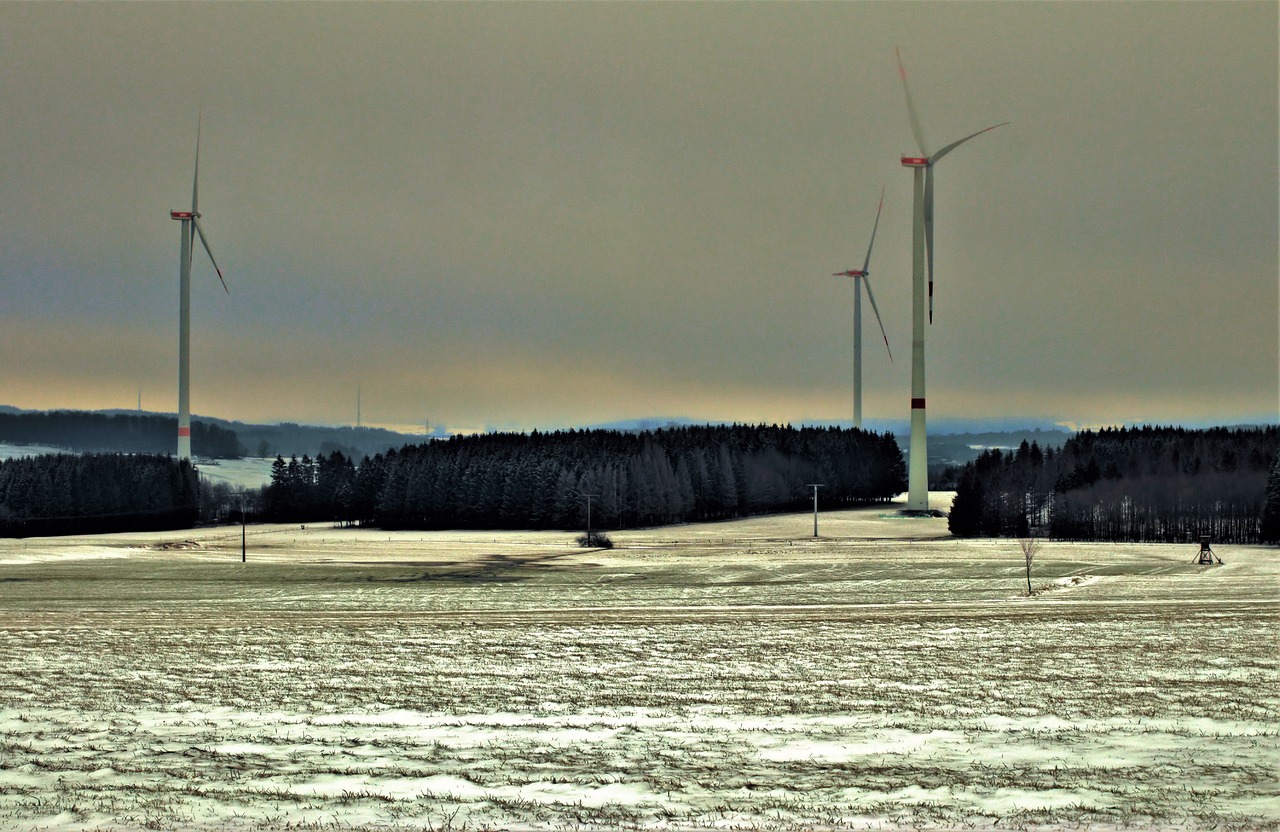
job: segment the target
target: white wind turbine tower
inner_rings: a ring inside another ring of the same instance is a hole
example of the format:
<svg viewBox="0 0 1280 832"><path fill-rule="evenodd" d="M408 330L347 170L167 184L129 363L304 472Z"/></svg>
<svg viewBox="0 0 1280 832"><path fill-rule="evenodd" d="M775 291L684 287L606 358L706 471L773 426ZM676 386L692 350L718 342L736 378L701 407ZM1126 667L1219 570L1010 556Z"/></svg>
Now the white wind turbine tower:
<svg viewBox="0 0 1280 832"><path fill-rule="evenodd" d="M913 232L913 309L911 423L907 512L924 513L929 512L928 497L924 340L925 322L925 259L927 255L928 285L928 321L932 324L933 282L933 187L934 167L943 157L968 140L1008 123L1004 122L983 129L954 142L931 154L928 150L910 92L900 54L896 49L899 73L903 83L911 128L921 156L902 156L901 164L914 170Z"/></svg>
<svg viewBox="0 0 1280 832"><path fill-rule="evenodd" d="M832 276L848 276L854 278L855 299L854 304L854 383L853 402L854 408L853 427L862 428L862 334L861 327L862 305L862 287L865 280L866 291L879 325L889 358L892 364L892 355L880 314L876 305L869 280L869 264L883 204L884 192L883 187L870 241L862 269L836 273Z"/></svg>
<svg viewBox="0 0 1280 832"><path fill-rule="evenodd" d="M201 125L198 119L198 126L191 211L170 211L171 219L180 221L180 300L178 430L177 455L179 459L190 459L191 454L190 423L190 279L195 235L198 234L225 290L229 293L221 271L214 258L205 233L200 221L201 214L198 209L198 163Z"/></svg>

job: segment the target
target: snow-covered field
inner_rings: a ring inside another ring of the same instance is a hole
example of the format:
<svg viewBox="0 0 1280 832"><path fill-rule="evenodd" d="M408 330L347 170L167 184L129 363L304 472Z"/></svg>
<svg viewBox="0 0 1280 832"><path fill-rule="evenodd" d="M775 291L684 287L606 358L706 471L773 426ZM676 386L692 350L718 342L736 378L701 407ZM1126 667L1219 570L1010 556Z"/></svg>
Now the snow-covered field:
<svg viewBox="0 0 1280 832"><path fill-rule="evenodd" d="M271 482L271 468L275 458L258 458L247 457L240 459L204 460L196 465L202 477L216 483L225 483L237 489L257 489Z"/></svg>
<svg viewBox="0 0 1280 832"><path fill-rule="evenodd" d="M1045 544L1032 572L1038 594L1025 598L1022 555L1015 541L952 541L942 520L895 520L872 510L823 514L817 541L808 514L615 534L612 552L578 550L568 533L391 533L317 526L249 527L247 563L240 563L240 529L0 542L0 829L528 829L1280 828L1280 690L1277 655L1280 551L1217 546L1225 566L1195 566L1196 546Z"/></svg>
<svg viewBox="0 0 1280 832"><path fill-rule="evenodd" d="M61 453L74 453L76 452L50 446L21 444L11 444L0 442L0 461L10 459Z"/></svg>
<svg viewBox="0 0 1280 832"><path fill-rule="evenodd" d="M271 482L271 468L275 458L258 458L246 457L239 459L211 460L200 460L196 466L205 479L215 483L225 483L237 489L257 489ZM56 448L51 446L10 444L0 443L0 461L18 458L51 454L68 453L76 454L81 451Z"/></svg>

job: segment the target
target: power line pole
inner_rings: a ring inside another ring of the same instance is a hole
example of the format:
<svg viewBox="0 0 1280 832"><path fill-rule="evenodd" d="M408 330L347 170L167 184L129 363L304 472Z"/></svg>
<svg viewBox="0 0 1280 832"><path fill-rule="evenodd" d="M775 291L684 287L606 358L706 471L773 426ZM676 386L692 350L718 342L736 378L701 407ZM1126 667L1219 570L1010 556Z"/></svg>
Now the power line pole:
<svg viewBox="0 0 1280 832"><path fill-rule="evenodd" d="M824 485L820 484L806 484L806 487L813 488L813 537L817 538L819 536L818 531L818 489Z"/></svg>
<svg viewBox="0 0 1280 832"><path fill-rule="evenodd" d="M598 494L586 494L580 492L580 496L584 497L587 501L587 545L590 546L594 542L592 533L591 512L591 503L592 499L599 496Z"/></svg>

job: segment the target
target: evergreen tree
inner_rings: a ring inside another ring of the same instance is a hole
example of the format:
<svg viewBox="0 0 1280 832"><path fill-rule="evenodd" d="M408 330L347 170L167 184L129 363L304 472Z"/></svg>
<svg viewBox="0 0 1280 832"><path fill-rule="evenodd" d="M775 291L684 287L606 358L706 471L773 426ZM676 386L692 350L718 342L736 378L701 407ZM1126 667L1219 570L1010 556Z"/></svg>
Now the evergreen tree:
<svg viewBox="0 0 1280 832"><path fill-rule="evenodd" d="M188 527L197 521L199 513L199 478L189 461L172 459L166 455L108 454L56 454L0 461L0 534L14 536L109 532Z"/></svg>
<svg viewBox="0 0 1280 832"><path fill-rule="evenodd" d="M829 483L828 504L856 504L889 499L905 488L905 464L893 438L860 431L737 426L680 428L638 433L595 431L461 436L404 448L382 461L372 511L360 520L386 526L500 528L578 528L584 519L583 492L600 495L593 504L593 522L603 528L620 528L802 508L805 504L796 484L815 480ZM352 506L363 500L366 466L379 464L368 459L354 472ZM316 489L324 494L325 466L321 464Z"/></svg>
<svg viewBox="0 0 1280 832"><path fill-rule="evenodd" d="M983 500L983 487L976 474L973 465L967 465L961 475L948 517L948 527L950 532L957 537L975 537L981 533L981 512Z"/></svg>
<svg viewBox="0 0 1280 832"><path fill-rule="evenodd" d="M962 470L950 527L958 535L993 535L1025 537L1045 528L1059 539L1186 542L1207 534L1219 541L1249 543L1261 540L1266 498L1271 493L1267 471L1276 457L1280 428L1190 430L1146 426L1081 432L1064 444L1060 452L1039 454L1033 444L1009 454L988 450Z"/></svg>
<svg viewBox="0 0 1280 832"><path fill-rule="evenodd" d="M1267 480L1265 499L1261 520L1259 536L1262 542L1271 543L1280 543L1280 453L1277 453Z"/></svg>

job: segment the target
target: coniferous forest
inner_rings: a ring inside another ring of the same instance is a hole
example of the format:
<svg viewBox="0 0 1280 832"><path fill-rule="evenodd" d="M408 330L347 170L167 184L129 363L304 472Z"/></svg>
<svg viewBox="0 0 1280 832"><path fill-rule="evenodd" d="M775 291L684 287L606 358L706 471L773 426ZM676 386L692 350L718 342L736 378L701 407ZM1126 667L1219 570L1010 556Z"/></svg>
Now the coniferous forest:
<svg viewBox="0 0 1280 832"><path fill-rule="evenodd" d="M199 509L199 477L190 463L159 455L87 454L54 454L0 461L0 536L16 537L186 528L195 524Z"/></svg>
<svg viewBox="0 0 1280 832"><path fill-rule="evenodd" d="M278 520L329 519L395 528L577 529L586 526L589 494L593 528L620 529L802 509L812 505L810 483L820 483L819 504L830 508L888 501L905 489L905 461L892 435L845 429L735 426L677 428L637 433L597 430L521 434L503 433L453 437L366 458L358 466L338 453L311 459L277 459L264 501L266 517Z"/></svg>
<svg viewBox="0 0 1280 832"><path fill-rule="evenodd" d="M1268 500L1268 479L1280 480L1275 473L1280 433L1277 428L1189 430L1146 426L1081 432L1066 442L1056 454L1025 443L1016 451L989 450L963 467L949 519L951 533L961 537L1046 535L1055 539L1143 542L1193 542L1203 535L1225 543L1253 543L1275 539L1278 532L1263 527L1264 514L1276 515L1274 500Z"/></svg>
<svg viewBox="0 0 1280 832"><path fill-rule="evenodd" d="M809 509L813 483L820 484L819 505L829 509L889 501L906 488L904 459L892 435L845 429L736 425L673 428L638 433L603 430L482 434L406 446L356 462L340 453L275 461L270 484L259 493L235 495L224 483L202 489L195 467L164 455L61 454L0 461L0 536L18 536L175 528L226 518L244 506L254 519L281 521L327 520L388 528L582 529L590 502L593 529L611 530ZM1057 539L1192 543L1201 535L1232 543L1280 542L1280 428L1194 430L1145 427L1080 432L1055 451L1024 442L1016 451L989 450L961 469L948 525L955 536L1045 536Z"/></svg>

